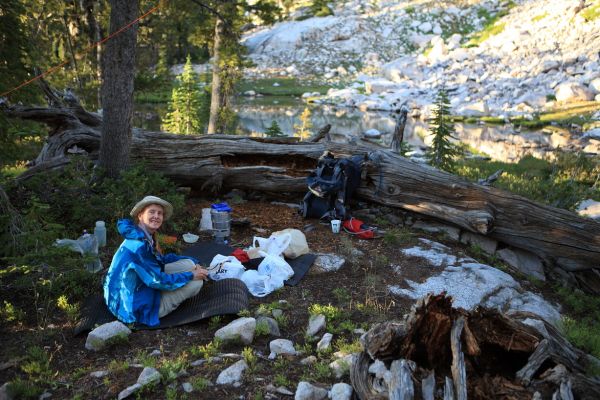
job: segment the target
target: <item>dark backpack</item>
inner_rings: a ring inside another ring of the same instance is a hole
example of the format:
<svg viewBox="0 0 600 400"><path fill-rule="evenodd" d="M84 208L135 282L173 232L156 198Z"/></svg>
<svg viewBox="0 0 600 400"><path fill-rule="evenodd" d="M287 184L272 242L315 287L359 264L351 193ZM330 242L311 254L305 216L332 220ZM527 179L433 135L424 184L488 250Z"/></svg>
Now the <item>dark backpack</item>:
<svg viewBox="0 0 600 400"><path fill-rule="evenodd" d="M350 158L342 158L336 159L331 154L327 153L319 159L317 167L307 178L307 182L309 191L304 197L301 204L301 213L304 218L335 219L339 219L343 220L349 217L349 213L348 202L353 194L360 184L361 172L362 156L354 156Z"/></svg>

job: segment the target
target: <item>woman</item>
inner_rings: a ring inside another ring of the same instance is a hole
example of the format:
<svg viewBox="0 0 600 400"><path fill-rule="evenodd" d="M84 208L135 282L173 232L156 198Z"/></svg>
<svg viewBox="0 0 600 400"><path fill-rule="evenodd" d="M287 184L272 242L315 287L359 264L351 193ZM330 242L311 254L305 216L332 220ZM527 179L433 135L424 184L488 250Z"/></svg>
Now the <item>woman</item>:
<svg viewBox="0 0 600 400"><path fill-rule="evenodd" d="M118 231L125 239L115 253L104 283L104 297L109 310L121 321L127 323L137 322L150 326L158 326L160 318L168 314L186 299L195 296L200 290L209 272L197 264L194 258L172 254L163 255L156 239L156 233L163 223L171 217L174 209L169 202L154 196L147 196L134 206L130 213L134 220L120 219L117 224Z"/></svg>

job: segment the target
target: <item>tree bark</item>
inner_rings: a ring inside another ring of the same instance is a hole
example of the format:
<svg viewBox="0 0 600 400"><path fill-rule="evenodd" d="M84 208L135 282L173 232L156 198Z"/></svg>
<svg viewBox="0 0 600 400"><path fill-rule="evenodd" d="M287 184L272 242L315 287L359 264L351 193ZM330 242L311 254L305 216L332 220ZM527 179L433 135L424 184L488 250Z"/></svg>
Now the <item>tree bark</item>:
<svg viewBox="0 0 600 400"><path fill-rule="evenodd" d="M222 83L221 80L221 75L220 56L222 41L224 33L224 22L219 15L216 19L214 36L213 51L211 95L211 99L209 121L207 131L208 134L214 134L219 132L219 113L224 104Z"/></svg>
<svg viewBox="0 0 600 400"><path fill-rule="evenodd" d="M133 95L135 71L135 54L137 31L137 23L107 42L103 56L102 106L103 110L102 141L100 148L99 165L109 177L117 177L121 171L129 165L132 131L133 103ZM121 1L117 0L110 0L111 7L110 22L110 33L114 32L137 17L138 5L138 0Z"/></svg>

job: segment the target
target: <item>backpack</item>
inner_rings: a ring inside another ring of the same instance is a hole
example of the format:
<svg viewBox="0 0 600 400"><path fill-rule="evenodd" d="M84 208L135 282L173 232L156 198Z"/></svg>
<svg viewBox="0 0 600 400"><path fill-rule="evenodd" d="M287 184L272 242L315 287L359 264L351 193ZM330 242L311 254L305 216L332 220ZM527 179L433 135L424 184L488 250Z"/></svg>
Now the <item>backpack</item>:
<svg viewBox="0 0 600 400"><path fill-rule="evenodd" d="M335 219L343 220L349 217L348 201L360 184L362 156L355 156L348 158L336 158L329 153L325 153L319 160L316 169L307 178L308 191L301 203L300 212L304 218Z"/></svg>

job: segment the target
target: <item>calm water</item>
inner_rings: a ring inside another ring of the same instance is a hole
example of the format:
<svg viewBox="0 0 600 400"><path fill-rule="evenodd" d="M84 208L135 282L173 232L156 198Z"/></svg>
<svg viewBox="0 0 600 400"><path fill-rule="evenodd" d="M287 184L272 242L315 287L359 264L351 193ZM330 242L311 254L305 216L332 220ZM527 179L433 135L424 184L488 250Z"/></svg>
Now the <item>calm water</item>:
<svg viewBox="0 0 600 400"><path fill-rule="evenodd" d="M294 125L300 125L300 115L309 106L314 133L325 124L332 124L331 132L334 141L348 141L362 136L364 132L370 129L376 129L381 133L381 137L374 140L385 146L390 144L395 124L395 116L388 112L362 112L358 110L327 105L306 105L300 98L267 96L254 98L248 97L238 97L239 101L234 107L238 117L237 134L261 136L275 120L285 135L293 136L295 131ZM515 162L527 154L543 157L547 151L553 148L550 135L540 131L526 132L517 132L512 125L478 125L457 123L455 126L457 139L497 160ZM134 125L149 130L160 130L160 119L166 112L166 104L137 104ZM413 148L416 153L423 152L430 143L429 127L423 121L409 118L405 131L404 138Z"/></svg>

